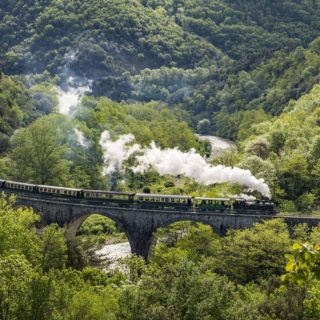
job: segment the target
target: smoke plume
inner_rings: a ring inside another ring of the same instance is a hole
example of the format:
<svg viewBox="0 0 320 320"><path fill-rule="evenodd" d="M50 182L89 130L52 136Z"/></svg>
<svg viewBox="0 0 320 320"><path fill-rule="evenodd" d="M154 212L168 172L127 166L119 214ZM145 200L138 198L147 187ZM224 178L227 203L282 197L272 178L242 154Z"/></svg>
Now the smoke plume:
<svg viewBox="0 0 320 320"><path fill-rule="evenodd" d="M58 97L58 108L60 113L66 115L70 115L71 113L72 107L74 107L80 103L81 99L86 93L90 93L91 91L90 87L88 84L84 85L81 84L81 82L79 86L79 80L71 76L67 79L66 85L62 88L63 87L57 87Z"/></svg>
<svg viewBox="0 0 320 320"><path fill-rule="evenodd" d="M84 147L88 147L88 141L85 137L83 133L78 129L77 128L73 128L74 133L78 143L79 143L80 146Z"/></svg>
<svg viewBox="0 0 320 320"><path fill-rule="evenodd" d="M69 76L66 81L65 85L62 87L58 87L56 88L58 95L58 112L71 118L73 117L72 108L76 107L80 102L83 96L87 93L91 92L90 86L91 80L86 80L85 82L81 79ZM89 143L88 142L81 131L77 128L74 128L73 131L79 145L83 147L87 147Z"/></svg>
<svg viewBox="0 0 320 320"><path fill-rule="evenodd" d="M137 164L129 169L136 173L143 173L152 168L157 171L160 175L167 175L176 176L180 175L194 179L198 183L204 185L209 185L217 183L234 182L247 187L251 190L257 190L263 195L269 198L271 197L269 188L263 179L256 179L249 170L227 167L221 165L215 166L208 164L204 158L193 149L187 152L181 152L178 148L168 149L160 149L153 141L148 148L143 148L137 144L131 144L136 138L131 134L121 136L115 141L111 141L109 131L104 131L101 136L100 142L103 152L105 166L104 173L108 174L116 170L122 170L124 161L128 160L134 154Z"/></svg>
<svg viewBox="0 0 320 320"><path fill-rule="evenodd" d="M109 174L117 170L122 170L124 161L128 160L130 156L141 149L140 145L136 144L132 145L128 145L136 139L132 134L124 135L120 136L116 141L112 141L110 135L108 131L104 131L102 134L99 142L103 150L103 153L105 165L103 172L105 174Z"/></svg>

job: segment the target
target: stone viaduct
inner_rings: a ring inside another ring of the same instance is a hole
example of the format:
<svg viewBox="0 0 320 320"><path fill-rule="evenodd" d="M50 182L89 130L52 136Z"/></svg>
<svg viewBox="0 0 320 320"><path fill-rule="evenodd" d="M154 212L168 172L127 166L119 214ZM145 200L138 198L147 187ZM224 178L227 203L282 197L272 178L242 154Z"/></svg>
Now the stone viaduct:
<svg viewBox="0 0 320 320"><path fill-rule="evenodd" d="M153 210L139 209L131 207L120 207L95 205L83 200L70 200L45 197L38 195L22 195L16 194L16 206L31 207L41 215L42 222L43 226L52 223L56 223L61 226L66 226L67 230L67 236L70 240L75 236L78 230L87 217L94 213L102 215L115 221L124 231L129 241L132 253L139 255L147 259L152 246L154 232L159 228L165 227L177 221L191 221L200 222L211 226L213 230L219 234L223 235L227 229L240 229L249 227L258 222L279 217L272 215L237 214L213 212L205 212L197 213L188 211L184 212L171 210ZM289 228L297 224L306 223L311 227L320 225L320 218L312 217L288 217L280 217L288 224Z"/></svg>

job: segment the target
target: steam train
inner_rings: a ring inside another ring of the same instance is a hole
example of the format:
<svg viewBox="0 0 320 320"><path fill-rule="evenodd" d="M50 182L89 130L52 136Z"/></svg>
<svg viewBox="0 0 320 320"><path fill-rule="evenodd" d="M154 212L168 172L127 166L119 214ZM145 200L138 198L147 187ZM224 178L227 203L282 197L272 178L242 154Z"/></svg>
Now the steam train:
<svg viewBox="0 0 320 320"><path fill-rule="evenodd" d="M277 214L273 203L266 200L257 200L251 201L241 198L211 198L187 196L158 194L107 191L67 188L44 185L38 185L4 180L0 180L0 190L16 193L29 194L37 194L43 196L47 196L59 198L67 201L78 200L86 200L91 204L115 206L131 206L136 208L155 209L168 209L178 211L207 212L215 211L229 213L249 214L270 215Z"/></svg>

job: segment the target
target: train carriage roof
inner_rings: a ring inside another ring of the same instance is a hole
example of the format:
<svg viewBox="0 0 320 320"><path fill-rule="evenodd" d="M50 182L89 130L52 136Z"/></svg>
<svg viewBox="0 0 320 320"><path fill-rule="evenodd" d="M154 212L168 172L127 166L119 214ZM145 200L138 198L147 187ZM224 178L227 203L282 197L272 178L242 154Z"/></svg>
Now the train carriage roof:
<svg viewBox="0 0 320 320"><path fill-rule="evenodd" d="M199 197L195 197L195 200L210 201L230 201L230 198L215 198Z"/></svg>
<svg viewBox="0 0 320 320"><path fill-rule="evenodd" d="M45 185L37 185L37 187L45 188L56 189L61 190L74 191L78 192L82 190L83 189L71 188L59 187L55 186Z"/></svg>
<svg viewBox="0 0 320 320"><path fill-rule="evenodd" d="M141 197L145 197L162 198L172 198L187 199L191 199L194 197L190 196L173 195L161 194L157 194L141 193L136 193L136 196Z"/></svg>
<svg viewBox="0 0 320 320"><path fill-rule="evenodd" d="M0 180L2 182L10 183L15 184L27 186L31 186L34 187L37 185L33 184L20 182L5 180Z"/></svg>
<svg viewBox="0 0 320 320"><path fill-rule="evenodd" d="M132 192L123 192L111 191L95 190L84 189L83 192L90 192L102 194L108 194L117 195L121 195L132 196L136 194Z"/></svg>

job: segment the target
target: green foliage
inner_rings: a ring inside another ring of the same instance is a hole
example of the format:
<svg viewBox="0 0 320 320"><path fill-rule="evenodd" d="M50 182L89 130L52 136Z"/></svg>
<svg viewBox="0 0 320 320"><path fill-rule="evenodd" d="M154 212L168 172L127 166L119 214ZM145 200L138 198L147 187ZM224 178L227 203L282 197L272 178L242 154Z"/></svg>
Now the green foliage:
<svg viewBox="0 0 320 320"><path fill-rule="evenodd" d="M283 222L276 220L271 220L260 224L256 224L251 230L237 231L231 231L228 236L222 239L217 249L216 270L221 273L227 275L232 279L241 283L251 282L250 281L269 276L273 274L279 275L284 271L285 263L284 254L288 252L290 247L289 235L286 226Z"/></svg>
<svg viewBox="0 0 320 320"><path fill-rule="evenodd" d="M67 183L69 177L70 165L67 160L62 157L67 152L66 145L63 140L66 134L65 130L72 130L71 126L66 129L66 120L60 116L52 115L50 116L41 118L30 125L28 128L17 131L12 138L12 151L11 155L12 163L12 175L15 179L43 184L56 185Z"/></svg>
<svg viewBox="0 0 320 320"><path fill-rule="evenodd" d="M0 195L0 256L4 256L11 251L21 254L27 257L28 261L34 264L37 262L40 256L40 251L38 245L38 241L33 223L38 222L39 218L32 210L19 208L15 210L13 209L14 201L12 198L7 201L4 195Z"/></svg>
<svg viewBox="0 0 320 320"><path fill-rule="evenodd" d="M87 218L81 226L78 233L80 235L84 234L85 235L93 234L97 235L102 234L108 234L112 235L118 232L118 230L115 222L103 216L99 215L91 215L91 216Z"/></svg>
<svg viewBox="0 0 320 320"><path fill-rule="evenodd" d="M200 149L202 145L195 137L186 123L177 119L177 116L164 105L160 103L136 104L129 105L116 103L104 98L95 99L91 97L87 97L83 101L82 105L76 116L79 121L84 122L91 135L94 135L94 139L99 139L102 130L106 129L110 131L113 136L130 133L134 135L139 144L146 145L155 140L161 147L178 147L182 150L188 150L193 147ZM101 129L97 132L97 128Z"/></svg>
<svg viewBox="0 0 320 320"><path fill-rule="evenodd" d="M254 174L267 180L273 192L283 211L292 212L296 210L301 211L307 211L311 212L314 208L320 193L318 185L319 169L319 164L318 160L319 156L319 127L318 123L319 113L319 87L317 84L309 94L304 96L296 101L291 101L287 108L280 116L252 127L254 135L242 142L242 149L248 155L238 165L250 169Z"/></svg>
<svg viewBox="0 0 320 320"><path fill-rule="evenodd" d="M25 319L24 312L29 310L30 307L28 299L29 287L32 277L32 269L29 263L22 254L12 253L7 256L2 256L0 259L0 317L3 319Z"/></svg>
<svg viewBox="0 0 320 320"><path fill-rule="evenodd" d="M22 1L17 1L13 4L2 3L0 7L0 64L8 74L22 74L27 69L28 73L42 73L59 75L62 83L66 75L66 69L74 74L93 79L93 93L97 96L105 95L116 101L130 100L147 101L160 100L171 105L180 104L194 116L192 120L194 128L198 125L201 132L216 132L222 136L243 139L250 136L252 124L268 119L267 113L279 114L291 99L296 99L311 89L318 81L319 68L318 19L320 9L318 1L274 1L250 2L222 0L211 2L200 0L145 1L103 0L73 2L69 3L52 0L27 5ZM34 85L31 91L32 108L31 117L51 111L56 102L49 85ZM22 17L17 13L23 9L26 14ZM9 105L14 115L16 109Z"/></svg>
<svg viewBox="0 0 320 320"><path fill-rule="evenodd" d="M74 320L78 319L85 320L111 320L116 319L116 314L118 310L117 295L117 291L110 287L106 287L102 290L97 292L92 288L86 288L77 293L73 296L64 313L64 319L69 320Z"/></svg>
<svg viewBox="0 0 320 320"><path fill-rule="evenodd" d="M287 272L283 277L285 281L282 285L277 275L283 274L285 258L283 254L289 251L291 241L284 223L277 220L272 220L256 225L249 229L231 232L224 238L220 238L212 232L211 227L193 223L180 222L170 226L168 230L160 230L157 236L161 241L147 265L142 258L134 256L122 260L119 270L110 269L102 270L91 266L77 270L71 267L65 268L67 250L63 230L54 225L46 227L42 234L37 234L33 226L36 216L28 209L13 209L13 200L1 199L0 233L2 248L0 254L0 317L4 319L43 319L52 320L63 319L78 320L95 319L139 319L143 320L172 319L200 320L205 319L238 320L275 319L319 319L319 245L303 244L295 244L288 258ZM293 236L295 241L320 241L320 234L317 227L309 231L305 224L295 228ZM91 222L100 220L95 217Z"/></svg>
<svg viewBox="0 0 320 320"><path fill-rule="evenodd" d="M246 169L251 171L253 175L257 178L263 178L272 190L272 188L275 184L277 179L275 167L274 166L270 160L263 160L261 157L253 155L248 157L244 159L239 163L239 167Z"/></svg>
<svg viewBox="0 0 320 320"><path fill-rule="evenodd" d="M63 234L64 230L60 228L56 225L50 225L44 229L42 237L42 253L41 251L42 257L42 268L46 273L51 269L64 269L66 265L67 257L67 245Z"/></svg>

